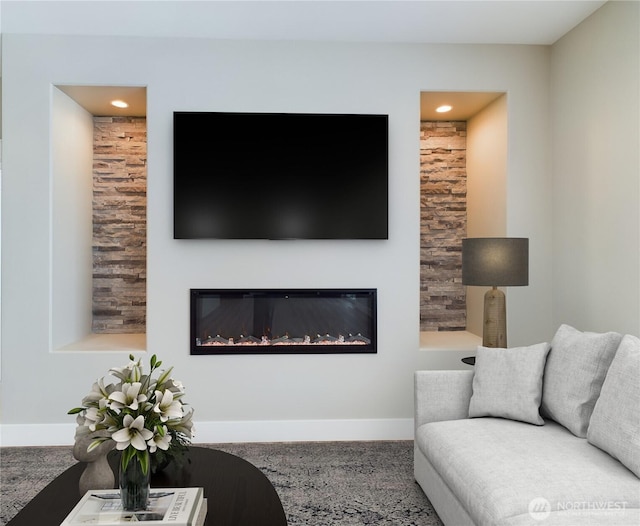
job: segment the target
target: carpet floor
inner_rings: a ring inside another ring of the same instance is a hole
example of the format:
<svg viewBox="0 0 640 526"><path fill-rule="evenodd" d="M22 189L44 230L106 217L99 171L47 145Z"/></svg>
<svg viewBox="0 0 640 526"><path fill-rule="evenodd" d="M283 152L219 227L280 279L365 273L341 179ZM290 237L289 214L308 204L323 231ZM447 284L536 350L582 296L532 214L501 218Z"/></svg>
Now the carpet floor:
<svg viewBox="0 0 640 526"><path fill-rule="evenodd" d="M279 495L286 513L289 526L356 526L365 525L388 526L442 526L441 521L413 477L413 441L377 441L373 442L316 442L217 444L196 444L201 447L212 447L241 457L255 465L269 478ZM21 508L58 475L75 463L71 447L0 447L0 524L5 525Z"/></svg>

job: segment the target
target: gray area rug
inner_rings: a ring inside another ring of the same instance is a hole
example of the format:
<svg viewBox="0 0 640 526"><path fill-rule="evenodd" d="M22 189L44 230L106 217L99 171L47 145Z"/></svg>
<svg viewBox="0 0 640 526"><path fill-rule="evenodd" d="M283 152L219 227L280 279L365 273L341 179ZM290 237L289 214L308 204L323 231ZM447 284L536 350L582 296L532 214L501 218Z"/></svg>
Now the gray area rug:
<svg viewBox="0 0 640 526"><path fill-rule="evenodd" d="M221 444L196 444L202 447L210 447L231 453L247 460L263 471L272 483L280 496L290 526L345 526L368 525L391 526L441 526L442 522L413 478L413 441L378 441L372 442L316 442ZM43 447L15 448L0 448L1 497L0 522L4 526L34 496L59 474L75 463L71 447Z"/></svg>

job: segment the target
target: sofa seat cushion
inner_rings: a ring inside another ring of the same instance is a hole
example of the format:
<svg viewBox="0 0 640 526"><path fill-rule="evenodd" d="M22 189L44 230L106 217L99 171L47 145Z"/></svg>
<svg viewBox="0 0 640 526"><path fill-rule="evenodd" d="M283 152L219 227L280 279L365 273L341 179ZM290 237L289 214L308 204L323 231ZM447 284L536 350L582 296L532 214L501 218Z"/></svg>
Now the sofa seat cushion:
<svg viewBox="0 0 640 526"><path fill-rule="evenodd" d="M548 420L543 427L494 417L427 423L416 430L416 445L437 471L447 485L456 495L476 524L487 525L539 524L536 513L549 511L550 517L544 524L580 524L585 514L597 524L637 524L640 519L640 479L612 457L554 422ZM540 503L548 503L547 509L540 508Z"/></svg>

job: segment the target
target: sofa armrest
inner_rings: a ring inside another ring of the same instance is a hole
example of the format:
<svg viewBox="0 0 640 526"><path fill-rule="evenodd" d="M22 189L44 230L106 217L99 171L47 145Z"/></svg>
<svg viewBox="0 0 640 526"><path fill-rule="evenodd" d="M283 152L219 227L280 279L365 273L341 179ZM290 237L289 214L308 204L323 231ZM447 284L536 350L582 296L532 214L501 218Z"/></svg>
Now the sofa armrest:
<svg viewBox="0 0 640 526"><path fill-rule="evenodd" d="M442 371L416 371L414 377L414 422L416 430L420 425L430 422L461 419L468 418L469 405L472 393L473 371L455 370L444 370Z"/></svg>

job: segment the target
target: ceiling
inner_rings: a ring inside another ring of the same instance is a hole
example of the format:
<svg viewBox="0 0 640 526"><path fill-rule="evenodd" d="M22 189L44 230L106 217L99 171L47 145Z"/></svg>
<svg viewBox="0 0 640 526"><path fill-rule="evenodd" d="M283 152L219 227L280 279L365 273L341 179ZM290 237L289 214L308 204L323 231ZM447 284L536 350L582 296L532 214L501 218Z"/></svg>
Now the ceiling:
<svg viewBox="0 0 640 526"><path fill-rule="evenodd" d="M353 0L260 0L211 1L201 0L128 1L116 0L3 0L0 4L0 23L2 33L18 33L170 37L238 39L437 43L452 44L531 44L550 45L604 4L605 0Z"/></svg>
<svg viewBox="0 0 640 526"><path fill-rule="evenodd" d="M269 40L458 44L510 44L551 45L605 3L606 0L290 0L234 0L230 1L184 0L31 0L0 0L0 33L204 38ZM146 111L146 89L142 87L86 87L58 86L94 115L144 115ZM422 120L466 120L497 97L500 93L422 93L421 98ZM447 100L455 109L447 114L435 114L432 110L440 99ZM126 97L131 106L126 110L118 110L108 105L110 100Z"/></svg>

